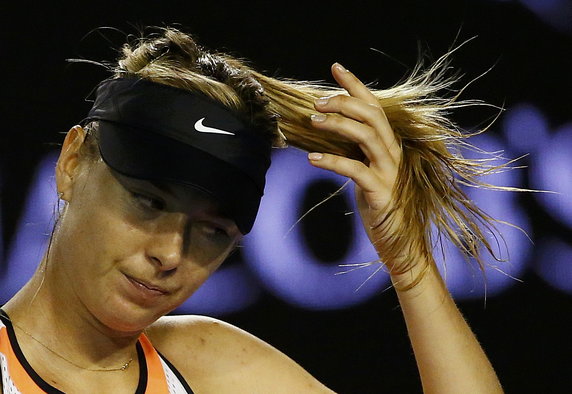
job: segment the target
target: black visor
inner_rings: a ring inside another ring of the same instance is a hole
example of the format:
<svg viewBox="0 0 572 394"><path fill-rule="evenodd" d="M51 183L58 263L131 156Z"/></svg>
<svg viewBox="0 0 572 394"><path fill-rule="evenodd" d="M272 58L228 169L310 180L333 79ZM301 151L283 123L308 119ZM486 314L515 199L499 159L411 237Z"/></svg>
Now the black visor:
<svg viewBox="0 0 572 394"><path fill-rule="evenodd" d="M270 163L271 138L269 132L254 129L240 120L227 108L199 93L192 92L145 80L132 78L104 80L98 87L96 101L82 125L97 119L100 152L103 159L112 169L124 175L141 179L166 181L192 186L212 196L218 201L224 213L234 220L243 235L248 233L253 225L264 189L265 175Z"/></svg>

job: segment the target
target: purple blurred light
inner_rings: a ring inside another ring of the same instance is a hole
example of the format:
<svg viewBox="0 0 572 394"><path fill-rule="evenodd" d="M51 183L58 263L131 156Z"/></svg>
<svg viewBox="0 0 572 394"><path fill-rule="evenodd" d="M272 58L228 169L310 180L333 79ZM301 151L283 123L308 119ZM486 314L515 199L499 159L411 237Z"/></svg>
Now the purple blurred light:
<svg viewBox="0 0 572 394"><path fill-rule="evenodd" d="M552 217L570 227L572 227L572 124L568 124L558 129L551 139L544 142L538 149L538 154L534 156L531 166L531 183L533 188L541 190L556 192L557 193L535 193L535 197Z"/></svg>
<svg viewBox="0 0 572 394"><path fill-rule="evenodd" d="M533 12L542 20L552 26L564 32L572 33L572 1L568 0L520 0L521 3L527 8Z"/></svg>
<svg viewBox="0 0 572 394"><path fill-rule="evenodd" d="M536 266L536 272L548 283L552 286L562 291L572 294L572 246L556 238L550 238L542 242L538 254L538 263Z"/></svg>
<svg viewBox="0 0 572 394"><path fill-rule="evenodd" d="M289 234L288 229L298 218L298 207L303 197L305 189L310 182L320 179L331 180L340 185L347 180L338 175L315 168L308 163L305 152L290 148L275 153L259 215L252 232L246 239L244 253L247 263L260 279L261 283L284 300L295 305L311 309L332 309L345 307L357 304L366 300L378 293L389 281L388 275L380 271L367 280L380 266L376 264L346 274L335 275L350 268L328 266L317 262L303 239L298 223ZM349 251L339 264L354 264L375 260L377 256L362 227L356 212L354 216L354 241ZM347 191L343 194L351 201L349 205L353 211L357 212L351 194ZM365 282L361 289L355 291Z"/></svg>
<svg viewBox="0 0 572 394"><path fill-rule="evenodd" d="M194 314L207 314L213 316L218 316L243 310L252 305L258 300L261 290L256 280L244 265L233 265L228 267L222 268L215 272L185 303L175 310L175 313Z"/></svg>
<svg viewBox="0 0 572 394"><path fill-rule="evenodd" d="M497 230L488 231L484 232L497 258L509 262L498 262L484 250L482 258L486 266L485 271L486 281L476 264L468 264L462 257L461 253L448 241L443 243L444 255L446 264L443 268L443 255L437 243L434 254L449 289L456 299L480 298L484 296L494 296L517 282L512 277L518 277L523 273L531 247L531 242L523 232L510 226L502 224L496 224ZM528 219L517 204L515 192L494 191L477 188L467 188L466 192L469 198L492 217L518 226L531 235L531 227ZM514 171L505 171L485 177L482 181L500 186L521 186L522 182L518 173ZM499 140L489 135L481 135L471 139L471 143L483 150L490 152L496 152L504 149ZM475 158L484 156L473 152L464 152L466 157ZM500 163L504 160L498 159L490 164ZM505 151L506 156L510 155Z"/></svg>
<svg viewBox="0 0 572 394"><path fill-rule="evenodd" d="M572 34L572 23L569 22L572 20L572 0L518 0L521 4L539 17L542 21L559 30L565 33ZM507 2L511 0L495 0L498 2Z"/></svg>
<svg viewBox="0 0 572 394"><path fill-rule="evenodd" d="M549 138L547 122L541 112L535 107L529 104L520 104L510 109L504 117L503 131L511 150L520 155L533 152L545 141Z"/></svg>
<svg viewBox="0 0 572 394"><path fill-rule="evenodd" d="M57 193L54 178L54 171L57 155L53 153L46 156L40 163L32 182L26 205L11 246L8 250L5 270L0 282L0 302L4 303L10 298L31 278L44 254L51 231L55 217L55 209L57 202Z"/></svg>

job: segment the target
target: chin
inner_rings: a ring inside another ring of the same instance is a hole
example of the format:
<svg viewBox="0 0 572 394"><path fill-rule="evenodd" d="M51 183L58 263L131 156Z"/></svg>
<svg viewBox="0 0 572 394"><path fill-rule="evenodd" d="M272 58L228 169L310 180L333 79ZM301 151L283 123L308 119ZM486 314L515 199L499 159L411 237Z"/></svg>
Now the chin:
<svg viewBox="0 0 572 394"><path fill-rule="evenodd" d="M101 305L94 314L98 321L104 326L111 331L125 336L137 334L141 332L161 317L168 313L175 308L166 307L160 308L158 306L152 307L137 305L124 300L114 300L115 302L109 300L105 305Z"/></svg>

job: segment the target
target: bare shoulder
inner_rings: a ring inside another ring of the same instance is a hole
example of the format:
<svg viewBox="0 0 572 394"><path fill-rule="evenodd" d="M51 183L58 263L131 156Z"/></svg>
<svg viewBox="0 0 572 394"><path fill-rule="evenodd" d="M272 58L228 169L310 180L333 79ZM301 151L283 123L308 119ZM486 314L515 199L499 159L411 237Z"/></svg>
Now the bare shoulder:
<svg viewBox="0 0 572 394"><path fill-rule="evenodd" d="M155 347L180 370L193 389L200 393L223 393L227 392L240 393L283 393L301 392L308 393L328 393L332 392L314 378L294 361L267 343L239 328L217 319L201 316L170 316L162 318L145 331Z"/></svg>

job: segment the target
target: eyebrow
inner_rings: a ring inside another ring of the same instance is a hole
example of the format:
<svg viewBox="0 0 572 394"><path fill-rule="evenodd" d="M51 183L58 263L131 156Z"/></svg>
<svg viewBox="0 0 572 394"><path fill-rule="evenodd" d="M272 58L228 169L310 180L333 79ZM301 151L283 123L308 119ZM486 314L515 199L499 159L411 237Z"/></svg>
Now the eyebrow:
<svg viewBox="0 0 572 394"><path fill-rule="evenodd" d="M163 181L153 180L144 180L148 182L153 186L163 192L172 196L172 197L176 197L174 192L169 184Z"/></svg>
<svg viewBox="0 0 572 394"><path fill-rule="evenodd" d="M192 186L188 186L191 193L195 193L198 198L202 198L208 201L209 207L213 209L207 212L218 219L228 221L236 226L236 222L229 216L224 213L219 203L212 200L212 198L199 190L195 190ZM145 180L148 182L154 187L163 192L169 195L174 198L177 198L176 194L173 189L171 184L168 182L160 180Z"/></svg>

